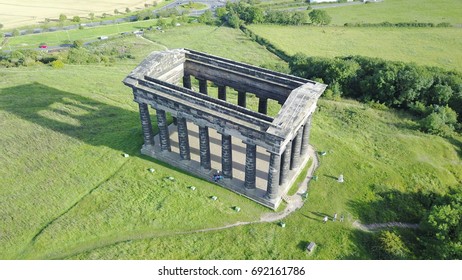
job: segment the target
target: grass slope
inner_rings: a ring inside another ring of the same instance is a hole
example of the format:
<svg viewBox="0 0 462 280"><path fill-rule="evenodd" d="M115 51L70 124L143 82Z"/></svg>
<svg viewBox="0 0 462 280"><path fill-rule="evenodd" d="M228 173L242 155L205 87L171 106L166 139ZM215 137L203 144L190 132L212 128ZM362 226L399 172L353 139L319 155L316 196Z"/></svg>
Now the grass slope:
<svg viewBox="0 0 462 280"><path fill-rule="evenodd" d="M311 184L308 204L285 220L287 227L283 229L276 224L256 224L200 233L190 231L219 227L241 221L255 221L268 210L206 181L194 178L139 154L142 138L136 104L132 102L131 91L120 82L148 52L162 48L161 43L171 48L183 46L256 64L278 60L235 30L192 26L198 34L175 29L155 36L156 44L142 39L126 39L107 43L121 43L132 49L138 60L121 62L113 66L66 66L60 70L44 67L0 69L0 160L2 164L0 171L0 216L1 222L0 259L47 259L51 258L104 259L321 259L368 258L368 248L361 243L360 235L350 225L357 218L366 222L385 221L402 217L392 209L381 212L379 191L391 189L410 195L421 189L442 191L462 180L461 155L462 138L445 139L416 132L413 119L386 111L377 111L355 102L321 101L313 121L312 142L317 149L327 151L317 172L319 179ZM345 214L346 222L321 224L322 215ZM307 256L303 248L309 240L319 244L315 254ZM334 179L342 172L345 176L345 183L341 185ZM216 202L207 198L212 194L220 197ZM242 208L239 213L231 209L236 205ZM188 189L191 184L198 188L194 192ZM130 153L130 158L121 157L121 153ZM175 181L165 180L166 176L173 176ZM155 173L148 173L150 167L157 169Z"/></svg>
<svg viewBox="0 0 462 280"><path fill-rule="evenodd" d="M376 110L355 102L347 102L321 101L313 121L312 141L318 151L326 151L328 155L321 157L321 165L316 173L318 180L311 183L308 200L304 207L285 219L286 227L282 228L275 223L246 225L218 231L134 239L71 256L72 259L119 259L130 258L141 259L145 258L164 259L369 259L371 249L364 242L364 233L353 229L351 225L354 220L359 219L365 223L399 220L411 222L417 222L406 217L413 202L412 198L418 190L435 191L443 194L449 186L457 184L462 178L461 137L450 141L416 132L414 128L415 122L407 116L393 112ZM382 202L381 192L392 190L409 198L401 209L391 207ZM330 222L323 225L322 218L326 215L332 217L334 213L345 216L345 222ZM315 241L318 245L315 254L307 255L304 249L309 241ZM339 174L344 174L346 183L340 184L335 180Z"/></svg>
<svg viewBox="0 0 462 280"><path fill-rule="evenodd" d="M215 227L238 221L254 220L267 209L203 180L196 179L140 155L139 151L142 141L136 104L132 102L132 93L120 82L149 51L163 49L158 45L142 39L126 38L121 44L131 48L138 59L134 61L126 60L112 67L98 66L75 66L67 65L60 71L48 67L0 69L0 108L1 144L0 195L2 232L0 236L0 259L55 258L98 245L154 233L163 234L171 231L200 229L206 227ZM272 61L275 57L248 40L244 47L254 49L253 55ZM225 45L236 45L242 38L218 32L209 36L229 36L213 39ZM204 51L205 42L201 41L188 46ZM245 59L237 47L235 58ZM220 200L213 202L207 198L212 195L218 196ZM239 205L243 211L237 213L231 207ZM131 158L122 158L121 153L131 153ZM194 184L198 189L193 193L188 187ZM157 170L153 175L146 170L152 167ZM168 176L174 176L175 182L164 180ZM107 44L120 44L117 40Z"/></svg>
<svg viewBox="0 0 462 280"><path fill-rule="evenodd" d="M462 71L462 53L458 50L462 49L462 29L458 28L362 28L328 27L285 26L263 25L253 25L248 27L259 36L269 40L277 47L292 55L299 52L313 56L333 57L338 56L358 55L410 62L426 65L442 67Z"/></svg>
<svg viewBox="0 0 462 280"><path fill-rule="evenodd" d="M353 23L357 22L370 23L378 23L387 21L392 23L407 22L430 22L434 23L447 22L458 25L462 24L462 2L457 0L441 0L437 1L429 0L386 0L379 3L371 3L363 5L359 5L331 8L325 9L332 18L332 24L339 25L346 23Z"/></svg>

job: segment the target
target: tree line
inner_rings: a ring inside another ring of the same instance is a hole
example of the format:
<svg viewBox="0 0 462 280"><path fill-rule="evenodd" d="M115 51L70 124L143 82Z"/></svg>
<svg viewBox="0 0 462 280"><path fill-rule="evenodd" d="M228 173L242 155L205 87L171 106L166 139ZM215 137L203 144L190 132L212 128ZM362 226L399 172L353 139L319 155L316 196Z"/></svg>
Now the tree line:
<svg viewBox="0 0 462 280"><path fill-rule="evenodd" d="M329 24L331 20L330 16L323 10L314 10L309 13L302 11L273 10L269 9L265 11L259 7L258 7L242 1L234 3L227 2L225 7L216 8L216 15L220 24L225 24L235 28L238 28L245 24L251 24L266 23L284 25L301 25L310 22L314 24L323 25ZM214 24L215 22L212 12L208 11L199 17L199 22L210 24Z"/></svg>
<svg viewBox="0 0 462 280"><path fill-rule="evenodd" d="M379 104L387 107L407 109L420 118L420 124L423 131L443 136L449 136L455 129L460 131L462 120L462 74L455 71L448 71L437 67L421 66L411 63L388 61L383 59L358 56L353 56L332 58L310 57L303 54L297 54L290 59L289 66L292 74L310 79L319 80L329 85L325 93L326 98L348 97L364 102Z"/></svg>

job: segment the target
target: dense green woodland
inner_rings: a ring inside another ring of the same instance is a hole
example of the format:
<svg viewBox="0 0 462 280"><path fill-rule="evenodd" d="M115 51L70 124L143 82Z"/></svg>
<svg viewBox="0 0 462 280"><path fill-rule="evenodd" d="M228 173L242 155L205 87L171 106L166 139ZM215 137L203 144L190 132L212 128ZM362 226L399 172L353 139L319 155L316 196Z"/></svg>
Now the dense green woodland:
<svg viewBox="0 0 462 280"><path fill-rule="evenodd" d="M299 76L312 79L319 79L329 85L326 95L327 98L346 97L356 99L363 102L374 102L390 107L408 109L421 118L422 130L448 137L455 128L460 131L462 119L462 74L435 67L424 67L409 63L386 61L382 59L355 56L334 58L334 59L315 57L309 57L298 53L290 61L291 72Z"/></svg>

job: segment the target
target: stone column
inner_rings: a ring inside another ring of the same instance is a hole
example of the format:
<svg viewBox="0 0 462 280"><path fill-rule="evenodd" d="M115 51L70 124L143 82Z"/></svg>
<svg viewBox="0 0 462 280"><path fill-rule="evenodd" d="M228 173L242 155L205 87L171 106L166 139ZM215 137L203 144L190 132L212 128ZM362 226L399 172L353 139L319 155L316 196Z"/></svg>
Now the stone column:
<svg viewBox="0 0 462 280"><path fill-rule="evenodd" d="M254 144L246 143L246 151L245 172L245 181L244 185L246 189L255 189L256 187L256 145Z"/></svg>
<svg viewBox="0 0 462 280"><path fill-rule="evenodd" d="M218 86L218 99L226 101L226 86Z"/></svg>
<svg viewBox="0 0 462 280"><path fill-rule="evenodd" d="M189 75L184 75L183 78L183 87L186 88L190 89L192 88L191 83L191 76Z"/></svg>
<svg viewBox="0 0 462 280"><path fill-rule="evenodd" d="M311 116L313 115L310 115L307 120L303 128L303 132L301 148L301 156L304 157L307 155L309 146L309 142L311 123Z"/></svg>
<svg viewBox="0 0 462 280"><path fill-rule="evenodd" d="M267 113L267 98L260 97L259 99L258 112L266 115Z"/></svg>
<svg viewBox="0 0 462 280"><path fill-rule="evenodd" d="M171 151L171 147L170 142L168 127L166 116L166 112L164 110L158 109L156 111L158 127L159 129L159 134L161 150L164 151Z"/></svg>
<svg viewBox="0 0 462 280"><path fill-rule="evenodd" d="M199 92L206 95L208 94L207 84L207 80L202 79L198 79L199 83Z"/></svg>
<svg viewBox="0 0 462 280"><path fill-rule="evenodd" d="M301 149L302 133L302 129L299 129L299 130L296 135L296 136L293 140L292 154L291 165L291 170L294 169L298 168L300 165L300 155Z"/></svg>
<svg viewBox="0 0 462 280"><path fill-rule="evenodd" d="M191 79L191 75L184 75L183 78L183 87L188 89L192 89ZM178 123L177 119L176 117L172 117L173 123L175 125L179 124Z"/></svg>
<svg viewBox="0 0 462 280"><path fill-rule="evenodd" d="M148 105L144 103L139 103L139 107L140 117L142 128L143 137L145 146L154 146L154 137L152 127L152 125L149 113Z"/></svg>
<svg viewBox="0 0 462 280"><path fill-rule="evenodd" d="M222 134L222 173L224 178L227 178L232 179L232 146L231 135Z"/></svg>
<svg viewBox="0 0 462 280"><path fill-rule="evenodd" d="M182 117L178 117L177 119L178 139L179 144L180 156L181 160L190 160L190 149L188 135L188 131L187 126L186 119Z"/></svg>
<svg viewBox="0 0 462 280"><path fill-rule="evenodd" d="M284 152L282 156L282 160L280 177L280 181L279 181L281 185L286 184L289 178L288 173L289 175L289 172L291 163L292 145L292 141L289 141Z"/></svg>
<svg viewBox="0 0 462 280"><path fill-rule="evenodd" d="M208 127L204 126L199 126L199 134L200 154L200 161L201 167L202 167L207 170L210 170L211 168L210 146L209 139L209 134Z"/></svg>
<svg viewBox="0 0 462 280"><path fill-rule="evenodd" d="M279 179L280 175L279 172L281 168L281 157L280 155L271 153L270 155L269 168L268 175L267 188L266 197L271 199L276 198L279 192L279 185L280 181Z"/></svg>
<svg viewBox="0 0 462 280"><path fill-rule="evenodd" d="M245 107L246 107L246 92L238 91L238 106Z"/></svg>

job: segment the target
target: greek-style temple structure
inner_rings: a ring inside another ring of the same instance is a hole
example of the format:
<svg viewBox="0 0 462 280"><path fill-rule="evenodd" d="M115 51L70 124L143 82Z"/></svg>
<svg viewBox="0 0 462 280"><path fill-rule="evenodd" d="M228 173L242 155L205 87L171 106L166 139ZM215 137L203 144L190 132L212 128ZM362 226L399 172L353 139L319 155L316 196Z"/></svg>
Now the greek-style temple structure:
<svg viewBox="0 0 462 280"><path fill-rule="evenodd" d="M326 85L293 76L280 73L187 49L177 49L152 53L124 79L124 83L133 89L134 101L138 103L144 142L142 153L203 178L210 180L218 169L223 179L216 183L275 210L289 188L308 161L311 120L318 99L325 89ZM277 102L283 106L275 118L267 115L268 101ZM237 105L227 101L227 90L232 89L237 92ZM246 108L250 97L258 99L258 112ZM208 82L213 82L218 92L218 99L208 95ZM149 106L155 111L158 133L154 135L152 123L153 118ZM192 89L192 77L198 81L198 92ZM169 125L168 120L172 118L173 124Z"/></svg>

